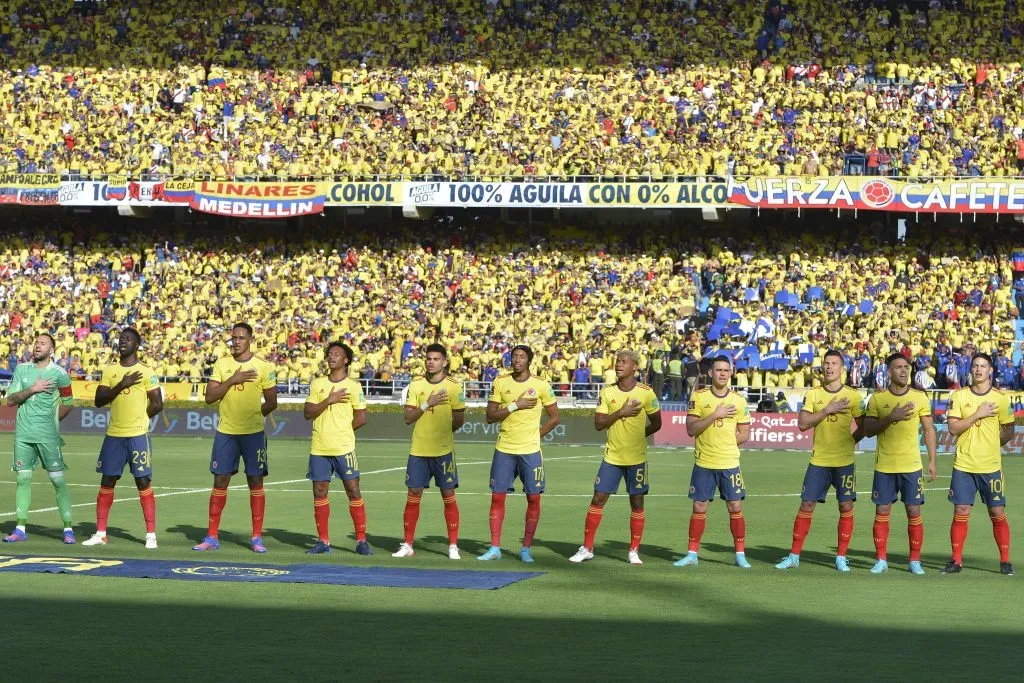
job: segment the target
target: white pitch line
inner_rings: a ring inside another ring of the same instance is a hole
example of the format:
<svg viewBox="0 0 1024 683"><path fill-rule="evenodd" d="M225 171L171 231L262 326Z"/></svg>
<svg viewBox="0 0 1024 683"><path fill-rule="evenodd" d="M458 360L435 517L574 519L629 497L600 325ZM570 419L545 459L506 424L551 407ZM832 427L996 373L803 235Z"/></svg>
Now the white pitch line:
<svg viewBox="0 0 1024 683"><path fill-rule="evenodd" d="M202 493L210 491L209 487L176 490L165 493L157 493L152 497L157 498L196 493ZM361 476L399 471L404 471L406 466L361 472ZM307 482L307 478L269 482L265 482L264 486L277 486L296 483ZM26 514L32 514L55 511L59 509L57 506L30 510ZM487 464L491 464L491 460L457 463L458 467L465 466ZM572 460L594 456L566 456L549 458L546 460ZM95 506L95 502L72 504L72 508ZM248 489L246 484L229 486L229 490ZM117 498L112 503L135 501L137 498ZM0 518L15 516L17 511L0 513Z"/></svg>

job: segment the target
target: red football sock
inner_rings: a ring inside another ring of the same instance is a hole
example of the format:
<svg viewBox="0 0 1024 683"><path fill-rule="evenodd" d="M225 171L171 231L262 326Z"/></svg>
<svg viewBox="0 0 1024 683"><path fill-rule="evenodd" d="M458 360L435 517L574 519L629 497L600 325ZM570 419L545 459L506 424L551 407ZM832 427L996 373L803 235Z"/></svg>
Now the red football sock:
<svg viewBox="0 0 1024 683"><path fill-rule="evenodd" d="M588 510L585 521L585 533L583 546L592 552L594 544L594 540L603 515L603 508L591 505Z"/></svg>
<svg viewBox="0 0 1024 683"><path fill-rule="evenodd" d="M223 510L226 504L227 492L227 488L218 488L214 487L211 493L209 504L209 513L208 536L217 538Z"/></svg>
<svg viewBox="0 0 1024 683"><path fill-rule="evenodd" d="M528 494L525 521L525 527L523 541L523 547L530 548L539 522L541 505L541 494Z"/></svg>
<svg viewBox="0 0 1024 683"><path fill-rule="evenodd" d="M838 541L837 556L845 556L849 547L854 527L854 510L844 512L840 512L840 517L838 523Z"/></svg>
<svg viewBox="0 0 1024 683"><path fill-rule="evenodd" d="M250 504L252 524L252 537L262 536L263 525L265 509L265 497L264 490L261 485L259 489L250 489Z"/></svg>
<svg viewBox="0 0 1024 683"><path fill-rule="evenodd" d="M706 513L699 513L693 512L689 524L689 543L688 550L691 552L699 552L701 538L704 532L706 524Z"/></svg>
<svg viewBox="0 0 1024 683"><path fill-rule="evenodd" d="M489 518L491 539L491 547L500 547L501 532L505 513L505 501L507 493L492 493Z"/></svg>
<svg viewBox="0 0 1024 683"><path fill-rule="evenodd" d="M326 496L322 498L314 498L314 518L319 540L329 545L330 541L329 533L330 501Z"/></svg>
<svg viewBox="0 0 1024 683"><path fill-rule="evenodd" d="M101 486L98 493L96 501L97 533L106 533L110 507L112 506L114 496L114 487L106 488Z"/></svg>
<svg viewBox="0 0 1024 683"><path fill-rule="evenodd" d="M745 551L745 519L742 511L738 512L730 513L730 527L734 540L735 552L740 553Z"/></svg>
<svg viewBox="0 0 1024 683"><path fill-rule="evenodd" d="M407 496L407 502L405 507L403 519L404 527L404 543L411 545L415 537L415 532L420 510L421 496L410 493Z"/></svg>
<svg viewBox="0 0 1024 683"><path fill-rule="evenodd" d="M155 533L156 508L155 497L151 486L139 491L139 497L145 523L147 533Z"/></svg>
<svg viewBox="0 0 1024 683"><path fill-rule="evenodd" d="M920 561L923 538L923 521L920 515L915 517L908 517L908 533L910 545L910 550L909 561Z"/></svg>
<svg viewBox="0 0 1024 683"><path fill-rule="evenodd" d="M876 551L876 558L879 560L887 560L887 544L890 530L889 528L890 514L876 514L873 526L873 538Z"/></svg>
<svg viewBox="0 0 1024 683"><path fill-rule="evenodd" d="M641 543L645 525L645 510L633 510L630 516L630 533L631 537L629 551L638 551Z"/></svg>
<svg viewBox="0 0 1024 683"><path fill-rule="evenodd" d="M793 539L791 549L791 554L796 555L800 555L802 548L810 529L812 520L813 512L799 510L795 519L793 529Z"/></svg>
<svg viewBox="0 0 1024 683"><path fill-rule="evenodd" d="M361 497L359 499L349 499L349 511L353 522L355 534L357 542L366 540L366 513L364 501Z"/></svg>
<svg viewBox="0 0 1024 683"><path fill-rule="evenodd" d="M451 496L442 498L444 507L444 513L448 535L449 545L457 545L459 537L460 518L460 514L455 495L453 493Z"/></svg>
<svg viewBox="0 0 1024 683"><path fill-rule="evenodd" d="M955 563L962 564L963 549L963 545L967 536L969 515L960 515L954 514L950 532L952 551L952 558Z"/></svg>
<svg viewBox="0 0 1024 683"><path fill-rule="evenodd" d="M993 533L999 550L1001 563L1009 562L1010 534L1010 530L1004 513L996 517L992 517Z"/></svg>

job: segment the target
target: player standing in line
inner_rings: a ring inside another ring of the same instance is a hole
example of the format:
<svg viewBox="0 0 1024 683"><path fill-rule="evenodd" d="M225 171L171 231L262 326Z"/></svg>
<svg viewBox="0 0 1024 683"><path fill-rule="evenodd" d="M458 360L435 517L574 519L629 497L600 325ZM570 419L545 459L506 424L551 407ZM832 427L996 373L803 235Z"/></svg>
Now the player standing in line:
<svg viewBox="0 0 1024 683"><path fill-rule="evenodd" d="M877 560L871 572L879 575L887 570L887 547L891 506L901 497L906 509L910 545L909 572L919 575L924 573L920 560L924 532L920 509L924 502L924 475L921 465L918 426L922 427L929 460L927 476L929 482L936 480L937 435L934 426L929 398L925 393L910 386L911 366L904 356L896 352L886 359L889 381L887 389L871 395L864 418L864 432L866 436L878 436L872 490L872 501L877 505L873 533Z"/></svg>
<svg viewBox="0 0 1024 683"><path fill-rule="evenodd" d="M814 428L812 454L803 482L800 507L794 523L792 548L789 555L776 565L776 569L788 569L797 567L804 542L809 531L816 503L824 503L829 487L834 487L840 514L838 525L838 542L835 566L839 572L850 572L846 555L854 528L854 503L856 499L855 445L863 436L861 397L858 391L842 383L844 365L841 353L828 349L823 360L823 385L808 391L798 418L798 427L802 432Z"/></svg>
<svg viewBox="0 0 1024 683"><path fill-rule="evenodd" d="M215 364L205 392L206 404L218 403L219 421L212 450L210 470L214 479L209 505L209 523L207 537L192 550L203 551L219 549L218 533L223 510L226 504L227 490L232 476L237 473L240 460L244 461L249 492L252 524L251 547L255 553L267 553L262 537L265 503L263 480L268 475L267 448L264 420L277 406L276 372L272 364L252 354L253 329L246 323L237 323L231 330L231 355L220 358Z"/></svg>
<svg viewBox="0 0 1024 683"><path fill-rule="evenodd" d="M465 417L465 397L462 384L447 375L447 350L442 344L432 343L426 347L425 360L426 376L414 379L408 388L405 409L405 424L414 424L406 472L407 500L404 512L404 541L392 557L410 557L414 555L413 545L423 489L429 487L431 477L441 492L449 542L448 557L453 560L461 559L458 543L460 518L455 492L458 486L458 476L454 450L454 432L462 427Z"/></svg>
<svg viewBox="0 0 1024 683"><path fill-rule="evenodd" d="M501 558L500 541L507 495L517 477L522 483L527 500L524 537L519 555L522 562L534 563L531 552L532 542L540 518L541 496L545 488L545 482L541 441L559 422L557 403L549 383L530 374L533 352L527 345L517 345L510 351L512 374L497 378L493 383L487 405L486 419L488 424L501 423L490 472L491 503L489 516L491 545L487 552L479 556L478 560L496 560ZM541 405L548 416L546 422L541 426Z"/></svg>
<svg viewBox="0 0 1024 683"><path fill-rule="evenodd" d="M746 401L729 388L733 370L731 358L720 354L714 358L710 369L711 387L696 391L689 402L686 423L687 433L695 439L695 461L690 480L689 498L694 502L689 527L688 553L673 565L683 567L697 565L701 538L705 529L707 509L717 488L722 499L726 501L734 543L736 565L745 569L751 566L745 556L745 522L742 507L746 492L740 467L740 446L748 440L750 433L750 416Z"/></svg>
<svg viewBox="0 0 1024 683"><path fill-rule="evenodd" d="M630 524L631 539L627 557L628 563L636 565L643 564L638 555L645 524L644 502L649 489L649 470L647 464L647 438L661 429L662 422L659 402L654 390L636 379L639 368L639 355L633 350L622 350L617 354L615 363L616 383L602 389L594 421L597 431L607 430L607 440L604 456L595 480L594 494L586 517L584 543L568 561L578 563L593 559L594 539L603 515L603 508L611 494L617 493L620 482L625 477L631 507Z"/></svg>
<svg viewBox="0 0 1024 683"><path fill-rule="evenodd" d="M1000 556L1000 573L1013 576L1014 572L1010 559L1010 532L1005 516L1004 482L1001 470L1001 447L1013 437L1015 419L1008 396L992 387L993 363L989 354L976 353L971 360L972 386L953 392L946 415L949 432L958 437L948 498L955 505L951 531L952 557L942 571L943 575L959 573L963 570L963 545L967 535L969 517L977 493L987 506Z"/></svg>
<svg viewBox="0 0 1024 683"><path fill-rule="evenodd" d="M61 448L64 442L59 433L59 422L71 412L72 390L70 377L53 360L55 344L53 337L44 333L34 339L32 361L18 364L8 389L7 406L17 406L12 467L17 476L16 497L16 528L2 540L9 543L25 541L27 537L26 525L31 499L31 485L33 471L40 460L55 490L58 509L64 525L63 542L70 545L76 543L72 525L72 507L67 484L64 475L65 465Z"/></svg>
<svg viewBox="0 0 1024 683"><path fill-rule="evenodd" d="M352 349L341 342L333 342L327 346L326 359L329 371L328 376L315 378L304 406L304 418L313 421L312 441L307 476L312 481L314 516L318 539L314 547L308 550L307 554L331 553L329 530L330 504L328 496L331 478L336 475L342 481L347 494L356 538L356 552L361 555L373 555L366 538L366 515L364 502L360 490L359 466L355 451L356 439L355 432L366 423L366 400L360 383L349 376L348 370L354 358Z"/></svg>
<svg viewBox="0 0 1024 683"><path fill-rule="evenodd" d="M84 542L83 546L106 545L108 516L114 499L114 489L127 464L135 480L146 528L145 545L146 549L156 549L156 502L151 485L153 453L149 437L150 419L164 409L157 372L137 359L142 338L134 328L126 328L121 331L118 343L119 361L104 367L95 398L96 408L110 406L109 422L99 456L96 471L102 475L96 502L96 533Z"/></svg>

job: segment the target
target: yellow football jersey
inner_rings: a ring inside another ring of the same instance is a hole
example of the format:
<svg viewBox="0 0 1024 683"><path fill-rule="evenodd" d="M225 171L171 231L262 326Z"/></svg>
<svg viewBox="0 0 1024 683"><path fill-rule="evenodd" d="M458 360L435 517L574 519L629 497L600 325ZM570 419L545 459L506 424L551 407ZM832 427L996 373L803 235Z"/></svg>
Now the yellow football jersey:
<svg viewBox="0 0 1024 683"><path fill-rule="evenodd" d="M596 413L608 415L615 412L630 400L640 401L641 409L636 416L619 419L608 428L604 460L610 464L627 466L641 464L647 460L647 439L646 434L647 416L660 411L660 404L652 388L645 384L637 382L633 388L627 392L620 389L616 383L602 389Z"/></svg>
<svg viewBox="0 0 1024 683"><path fill-rule="evenodd" d="M412 381L407 392L406 406L419 406L429 398L430 394L443 388L447 394L446 400L425 412L414 424L410 451L410 455L422 457L438 457L454 452L454 436L452 430L452 411L465 410L465 396L461 382L446 376L442 381L434 384L421 377Z"/></svg>
<svg viewBox="0 0 1024 683"><path fill-rule="evenodd" d="M889 416L897 406L911 405L911 414L909 419L891 424L877 437L875 468L878 472L895 474L916 472L922 469L919 435L922 417L932 416L930 401L924 391L909 388L904 394L896 395L887 390L873 394L869 400L865 415L869 417L883 419Z"/></svg>
<svg viewBox="0 0 1024 683"><path fill-rule="evenodd" d="M855 463L854 447L855 443L852 434L854 419L861 417L864 413L859 392L851 387L844 386L835 392L831 392L822 387L816 387L807 392L801 412L817 413L826 407L832 400L846 398L849 405L843 412L828 416L814 428L813 439L813 450L810 463L822 467L844 467Z"/></svg>
<svg viewBox="0 0 1024 683"><path fill-rule="evenodd" d="M717 420L696 437L695 452L695 464L707 469L730 469L739 467L740 452L736 440L736 426L742 424L749 424L751 420L746 400L733 391L729 391L725 396L717 396L710 387L695 392L688 405L688 414L700 418L710 415L723 403L736 406L736 411L733 417Z"/></svg>
<svg viewBox="0 0 1024 683"><path fill-rule="evenodd" d="M146 435L149 430L149 417L147 413L148 399L148 392L159 388L159 378L153 369L140 362L125 368L119 362L107 365L102 372L100 386L111 388L118 384L124 376L133 372L141 372L142 378L139 383L121 392L110 404L110 416L106 434L113 437L132 437Z"/></svg>
<svg viewBox="0 0 1024 683"><path fill-rule="evenodd" d="M522 455L540 452L540 422L543 408L557 402L549 383L535 376L531 376L523 382L516 381L509 374L494 380L488 402L495 402L504 407L518 399L523 393L538 398L537 404L532 409L520 409L510 415L500 423L500 430L496 450L512 455Z"/></svg>
<svg viewBox="0 0 1024 683"><path fill-rule="evenodd" d="M216 430L224 434L237 435L254 434L264 430L264 418L261 411L263 390L276 387L276 367L254 355L247 361L241 363L230 356L221 357L215 364L211 376L211 380L225 383L238 369L247 370L257 370L258 376L256 380L231 387L219 402L219 423Z"/></svg>
<svg viewBox="0 0 1024 683"><path fill-rule="evenodd" d="M1014 423L1015 419L1008 395L996 389L991 389L983 394L976 394L970 387L953 392L947 410L947 416L955 418L970 418L984 402L992 402L996 404L996 415L976 421L972 427L958 437L953 465L955 469L972 474L989 474L1001 470L1001 447L999 435L1001 425Z"/></svg>
<svg viewBox="0 0 1024 683"><path fill-rule="evenodd" d="M335 383L327 377L318 377L311 384L307 403L319 403L325 400L331 393L343 388L348 392L344 401L328 406L326 410L313 420L311 455L330 456L340 456L352 453L355 449L356 439L352 424L354 412L366 409L366 399L360 383L350 377Z"/></svg>

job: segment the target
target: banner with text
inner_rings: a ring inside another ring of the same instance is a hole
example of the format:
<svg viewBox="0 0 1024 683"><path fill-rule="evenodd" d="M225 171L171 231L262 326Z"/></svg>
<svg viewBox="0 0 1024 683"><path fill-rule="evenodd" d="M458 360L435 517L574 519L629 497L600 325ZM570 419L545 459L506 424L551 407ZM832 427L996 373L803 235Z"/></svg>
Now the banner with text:
<svg viewBox="0 0 1024 683"><path fill-rule="evenodd" d="M315 183L266 183L202 182L195 189L190 205L193 210L225 216L248 218L283 218L320 213L325 207L325 197L319 184Z"/></svg>
<svg viewBox="0 0 1024 683"><path fill-rule="evenodd" d="M21 173L6 173L0 175L0 204L47 205L59 205L59 199L60 177L55 174Z"/></svg>

